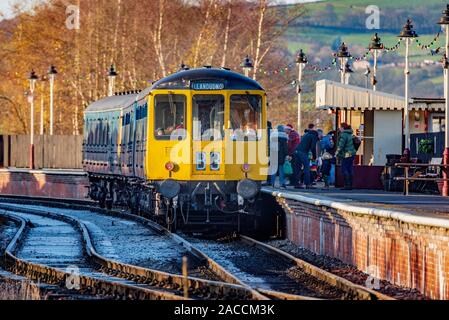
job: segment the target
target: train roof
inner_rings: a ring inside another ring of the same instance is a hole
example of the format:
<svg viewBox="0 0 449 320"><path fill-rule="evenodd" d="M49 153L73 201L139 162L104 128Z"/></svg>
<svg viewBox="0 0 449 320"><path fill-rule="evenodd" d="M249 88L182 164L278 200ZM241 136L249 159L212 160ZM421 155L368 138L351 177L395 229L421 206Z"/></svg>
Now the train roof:
<svg viewBox="0 0 449 320"><path fill-rule="evenodd" d="M220 68L205 67L196 69L183 70L166 77L154 83L151 88L152 90L161 89L190 89L192 83L221 83L224 85L219 89L224 90L264 90L259 83L252 79L227 69Z"/></svg>
<svg viewBox="0 0 449 320"><path fill-rule="evenodd" d="M152 88L149 87L137 93L119 94L109 97L104 98L94 102L86 108L85 112L98 112L111 110L120 109L127 107L131 105L135 102L140 100L144 98L148 95Z"/></svg>
<svg viewBox="0 0 449 320"><path fill-rule="evenodd" d="M197 90L218 88L220 90L259 90L264 91L260 84L254 80L227 69L206 67L197 69L183 70L157 81L153 85L138 93L120 94L102 99L94 102L87 107L85 112L99 112L125 108L146 97L152 90L163 89L190 89L193 83L200 84Z"/></svg>

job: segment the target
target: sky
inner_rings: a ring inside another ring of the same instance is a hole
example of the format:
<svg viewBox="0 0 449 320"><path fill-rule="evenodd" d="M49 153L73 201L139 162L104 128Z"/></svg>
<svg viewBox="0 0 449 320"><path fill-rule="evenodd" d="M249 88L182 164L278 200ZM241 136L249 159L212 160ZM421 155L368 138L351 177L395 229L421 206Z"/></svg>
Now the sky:
<svg viewBox="0 0 449 320"><path fill-rule="evenodd" d="M11 11L10 13L9 7L10 9L10 3L14 2L12 1L14 0L0 0L0 12L4 13L7 16L5 17L10 17ZM294 3L313 2L317 0L277 0L281 3Z"/></svg>

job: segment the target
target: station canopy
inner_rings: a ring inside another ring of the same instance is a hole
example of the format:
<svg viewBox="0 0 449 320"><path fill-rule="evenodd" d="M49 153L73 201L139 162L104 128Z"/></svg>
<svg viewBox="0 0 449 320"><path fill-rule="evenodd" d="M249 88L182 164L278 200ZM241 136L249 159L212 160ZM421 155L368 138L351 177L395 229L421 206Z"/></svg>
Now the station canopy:
<svg viewBox="0 0 449 320"><path fill-rule="evenodd" d="M326 110L337 110L335 109L345 110L402 110L404 106L404 97L399 96L355 86L342 84L340 83L328 80L321 80L316 83L316 108Z"/></svg>

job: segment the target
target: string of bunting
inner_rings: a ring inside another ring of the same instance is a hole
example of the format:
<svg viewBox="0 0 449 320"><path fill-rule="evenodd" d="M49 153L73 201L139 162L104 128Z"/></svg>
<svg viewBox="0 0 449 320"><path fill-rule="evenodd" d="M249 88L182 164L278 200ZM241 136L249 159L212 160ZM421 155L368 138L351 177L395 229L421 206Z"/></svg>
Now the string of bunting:
<svg viewBox="0 0 449 320"><path fill-rule="evenodd" d="M440 54L443 48L441 47L434 49L431 48L439 38L442 32L438 32L431 42L427 45L423 44L417 39L416 40L418 47L423 50L430 50L432 56ZM322 66L315 64L310 64L306 65L306 69L321 73L331 70L337 65L337 58L334 58L330 65ZM265 75L280 74L287 72L291 69L296 67L296 63L291 63L286 66L275 70L267 70L263 68L264 67L259 68L259 72ZM397 51L400 47L402 42L400 38L395 45L391 47L385 47L384 51L388 52L392 52ZM349 58L355 61L361 61L366 59L370 54L369 50L360 56L354 57Z"/></svg>
<svg viewBox="0 0 449 320"><path fill-rule="evenodd" d="M306 69L308 69L321 73L334 69L334 68L337 64L337 60L335 57L330 64L323 67L319 65L315 64L310 64L306 65Z"/></svg>
<svg viewBox="0 0 449 320"><path fill-rule="evenodd" d="M278 69L272 70L268 70L261 66L258 71L259 71L259 73L266 75L278 74L282 74L288 71L297 65L295 64L297 63L291 63L286 66Z"/></svg>
<svg viewBox="0 0 449 320"><path fill-rule="evenodd" d="M385 47L384 49L386 52L390 52L397 51L399 48L401 44L401 40L397 40L399 41L392 47Z"/></svg>
<svg viewBox="0 0 449 320"><path fill-rule="evenodd" d="M366 59L370 53L369 49L367 52L365 52L362 56L358 57L352 57L349 59L357 61L361 61Z"/></svg>
<svg viewBox="0 0 449 320"><path fill-rule="evenodd" d="M441 33L442 32L438 32L437 34L429 44L425 44L421 43L419 39L417 37L415 40L417 44L418 48L420 48L422 50L427 50L431 49L431 48L439 38Z"/></svg>

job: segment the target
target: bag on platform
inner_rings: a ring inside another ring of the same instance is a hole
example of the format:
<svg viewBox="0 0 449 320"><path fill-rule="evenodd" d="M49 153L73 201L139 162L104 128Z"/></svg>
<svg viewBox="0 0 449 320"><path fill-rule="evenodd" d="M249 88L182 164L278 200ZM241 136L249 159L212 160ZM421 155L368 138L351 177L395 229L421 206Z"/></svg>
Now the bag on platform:
<svg viewBox="0 0 449 320"><path fill-rule="evenodd" d="M290 161L286 160L283 167L284 169L284 174L287 175L292 175L293 173L293 169Z"/></svg>

